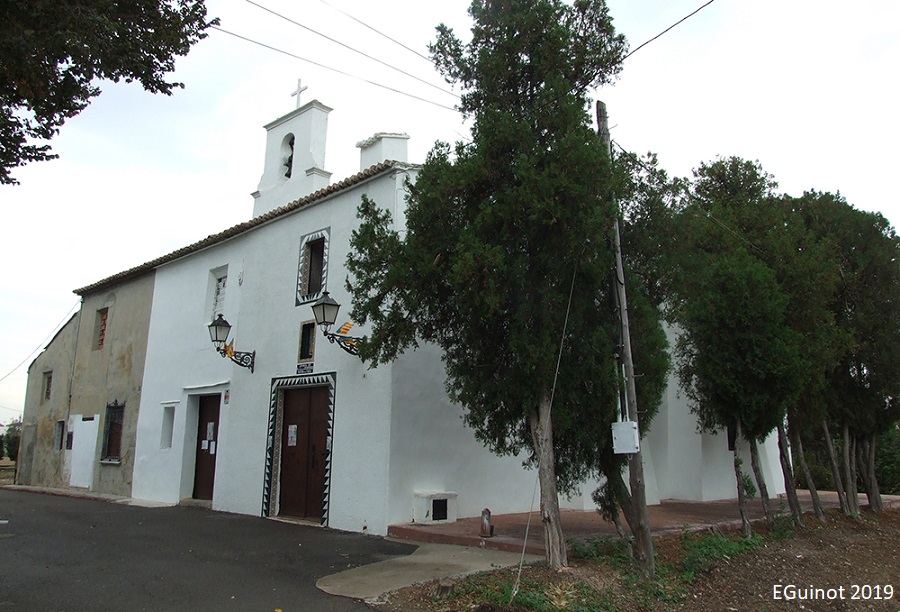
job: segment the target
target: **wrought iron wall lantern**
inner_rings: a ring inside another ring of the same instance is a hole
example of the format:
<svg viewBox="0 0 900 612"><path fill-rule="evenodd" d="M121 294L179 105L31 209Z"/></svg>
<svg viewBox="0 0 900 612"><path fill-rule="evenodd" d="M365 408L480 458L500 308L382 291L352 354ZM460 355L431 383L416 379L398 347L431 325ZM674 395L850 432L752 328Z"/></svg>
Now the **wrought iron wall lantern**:
<svg viewBox="0 0 900 612"><path fill-rule="evenodd" d="M231 330L231 326L220 313L215 320L208 326L210 337L216 349L223 358L230 358L233 362L242 367L248 368L253 374L255 365L255 351L249 352L234 351L233 343L227 344L228 337Z"/></svg>
<svg viewBox="0 0 900 612"><path fill-rule="evenodd" d="M317 324L322 328L324 336L332 343L336 343L345 351L353 355L359 355L357 342L363 338L334 333L329 331L330 327L335 323L341 305L331 298L328 291L324 291L322 295L312 306L313 313Z"/></svg>

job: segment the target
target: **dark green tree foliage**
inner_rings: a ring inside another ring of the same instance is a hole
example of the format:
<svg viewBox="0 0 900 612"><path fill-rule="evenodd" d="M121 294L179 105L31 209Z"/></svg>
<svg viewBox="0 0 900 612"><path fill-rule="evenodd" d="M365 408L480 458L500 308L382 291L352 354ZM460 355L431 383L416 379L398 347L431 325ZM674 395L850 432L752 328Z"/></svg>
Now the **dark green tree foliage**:
<svg viewBox="0 0 900 612"><path fill-rule="evenodd" d="M622 227L623 256L629 273L637 275L653 305L660 307L668 300L673 289L671 285L673 278L669 270L670 261L683 237L678 227L679 215L685 204L688 184L684 179L668 177L667 173L658 167L657 157L652 152L641 158L632 153L625 153L617 156L618 194L624 220Z"/></svg>
<svg viewBox="0 0 900 612"><path fill-rule="evenodd" d="M857 471L874 506L880 505L875 467L876 441L878 436L895 424L900 416L900 406L896 400L900 392L900 238L883 215L856 210L839 195L809 192L797 201L797 208L817 240L831 252L837 286L828 305L842 341L838 346L838 357L828 376L823 392L832 431L841 434L844 456L844 485L850 498L849 512L854 513Z"/></svg>
<svg viewBox="0 0 900 612"><path fill-rule="evenodd" d="M791 326L791 290L780 274L792 263L782 259L794 252L787 238L785 208L774 195L776 183L757 163L733 157L702 165L694 173L693 193L678 220L679 241L669 268L673 275L670 314L683 330L677 345L678 373L701 429L714 432L731 426L749 441L752 466L768 521L774 520L758 460L757 443L783 424L788 410L798 399L809 367L801 349L803 335ZM795 521L799 522L801 510L791 488L788 495ZM785 448L783 467L786 487L794 483ZM738 484L744 479L741 463L735 455L735 474ZM745 533L750 531L740 500ZM779 437L786 445L786 434Z"/></svg>
<svg viewBox="0 0 900 612"><path fill-rule="evenodd" d="M373 327L360 352L372 364L388 362L422 338L442 347L449 395L466 409L466 420L479 440L501 455L534 448L534 424L528 421L551 399L564 324L566 329L553 404L555 462L559 484L567 488L596 465L596 452L583 433L598 413L609 413L618 379L612 360L617 340L605 296L614 259L605 239L616 212L609 185L597 178L609 175L609 159L590 124L585 89L607 83L618 73L626 45L615 33L602 0L577 0L571 7L558 0L474 1L469 9L474 21L471 43L464 45L442 24L432 50L435 62L448 81L464 88L460 109L473 120L471 143L436 144L411 190L406 217L407 235L401 239L391 226L389 215L365 198L359 211L363 223L352 239L353 252L348 258L354 319Z"/></svg>
<svg viewBox="0 0 900 612"><path fill-rule="evenodd" d="M733 157L702 165L695 172L694 195L679 219L684 237L671 269L678 276L671 302L674 318L684 329L677 350L679 375L703 430L714 431L740 421L746 438L761 440L784 420L787 409L800 393L798 377L806 368L799 349L801 338L788 324L790 297L767 260L772 258L772 246L784 239L783 209L774 198L775 181L756 163Z"/></svg>
<svg viewBox="0 0 900 612"><path fill-rule="evenodd" d="M207 22L204 0L9 0L0 4L0 184L16 184L10 170L26 163L54 158L48 144L38 142L51 139L66 120L82 111L100 92L99 79L138 81L149 92L169 95L182 84L165 81L165 75L173 70L175 57L186 55L191 46L206 36L205 31L213 22Z"/></svg>
<svg viewBox="0 0 900 612"><path fill-rule="evenodd" d="M703 260L694 272L697 294L682 307L678 317L686 331L678 343L679 374L701 428L713 432L740 420L745 435L760 440L774 430L784 419L788 405L796 399L799 390L796 379L798 364L797 343L792 331L784 324L788 298L779 288L773 272L738 246L732 253L697 258Z"/></svg>
<svg viewBox="0 0 900 612"><path fill-rule="evenodd" d="M579 376L574 369L608 363L614 351L614 330L598 319L607 305L594 303L603 298L613 260L604 240L614 211L608 189L604 197L596 177L608 168L608 160L590 125L582 89L608 81L619 69L609 58L620 57L625 47L621 37L614 37L602 2L580 2L571 10L559 2L474 2L470 11L477 22L467 49L442 25L435 48L436 61L450 81L475 89L463 95L462 109L475 117L472 143L457 145L454 156L447 144L438 144L429 155L412 191L407 212L407 236L404 242L390 229L387 214L368 201L359 208L364 222L354 238L348 265L353 275L354 319L372 323L373 332L360 349L365 359L384 363L421 338L439 343L445 351L451 396L469 409L468 420L480 438L499 453L515 453L531 443L523 417L552 385L572 276L576 276L561 375L555 402L595 403L580 391L572 394L570 381L591 381L614 393L614 373L608 366L597 376Z"/></svg>

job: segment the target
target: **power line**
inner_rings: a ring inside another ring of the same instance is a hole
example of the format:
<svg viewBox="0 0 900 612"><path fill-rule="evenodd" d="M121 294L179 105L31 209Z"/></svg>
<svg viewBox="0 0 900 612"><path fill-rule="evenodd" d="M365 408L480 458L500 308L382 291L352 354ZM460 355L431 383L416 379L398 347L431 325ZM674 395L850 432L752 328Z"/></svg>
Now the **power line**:
<svg viewBox="0 0 900 612"><path fill-rule="evenodd" d="M363 78L267 44L238 34L217 26L210 26L213 29L245 41L328 70L407 97L455 112L460 112L457 108L438 103L380 83ZM443 89L345 44L312 29L251 0L245 1L285 20L388 67L437 89L442 92L460 98L458 94ZM645 46L662 36L700 11L716 0L708 0L706 3L628 53L623 57L623 61ZM323 0L319 1L344 14L348 17L425 59L429 59L371 26Z"/></svg>
<svg viewBox="0 0 900 612"><path fill-rule="evenodd" d="M678 21L650 39L646 41L624 56L623 61L645 46L659 38L680 24L696 14L701 10L715 1L716 0L709 0L709 1Z"/></svg>
<svg viewBox="0 0 900 612"><path fill-rule="evenodd" d="M343 10L323 0L318 0L323 4L353 20L399 46L423 59L431 64L431 59L388 35L378 30L372 26L357 18Z"/></svg>
<svg viewBox="0 0 900 612"><path fill-rule="evenodd" d="M454 93L392 65L375 57L348 45L334 38L321 33L301 23L251 0L245 0L246 2L282 19L290 23L308 31L382 65L448 95L452 96L458 99L460 96Z"/></svg>
<svg viewBox="0 0 900 612"><path fill-rule="evenodd" d="M309 59L247 37L235 33L217 26L209 26L213 29L245 41L319 67L366 83L381 88L442 108L456 112L456 108L435 102L398 89L393 88L346 72Z"/></svg>
<svg viewBox="0 0 900 612"><path fill-rule="evenodd" d="M20 368L32 355L42 348L51 337L58 331L60 327L78 306L81 302L77 302L54 328L48 336L41 342L39 346L30 353L16 366L9 372L0 379L0 383L7 378Z"/></svg>

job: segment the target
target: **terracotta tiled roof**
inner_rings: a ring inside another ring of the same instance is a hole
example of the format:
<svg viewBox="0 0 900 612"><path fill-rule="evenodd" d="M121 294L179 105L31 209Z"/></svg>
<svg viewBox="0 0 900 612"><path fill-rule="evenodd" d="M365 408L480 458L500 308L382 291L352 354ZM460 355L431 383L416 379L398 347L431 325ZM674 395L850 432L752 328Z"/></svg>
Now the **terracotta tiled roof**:
<svg viewBox="0 0 900 612"><path fill-rule="evenodd" d="M163 256L111 276L76 290L72 292L82 296L121 282L146 274L160 266L242 234L262 225L347 189L378 175L389 171L410 169L419 167L418 165L394 161L384 161L334 184L254 218Z"/></svg>

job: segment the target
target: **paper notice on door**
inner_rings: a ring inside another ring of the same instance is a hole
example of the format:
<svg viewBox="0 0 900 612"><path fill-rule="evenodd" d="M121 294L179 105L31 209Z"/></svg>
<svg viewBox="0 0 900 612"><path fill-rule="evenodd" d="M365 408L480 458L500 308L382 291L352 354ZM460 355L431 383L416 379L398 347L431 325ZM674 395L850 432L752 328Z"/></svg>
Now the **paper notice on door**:
<svg viewBox="0 0 900 612"><path fill-rule="evenodd" d="M215 423L210 421L207 425L207 430L206 439L210 441L214 440L215 428Z"/></svg>
<svg viewBox="0 0 900 612"><path fill-rule="evenodd" d="M207 440L202 440L201 443L201 450L208 450L209 445L209 441Z"/></svg>
<svg viewBox="0 0 900 612"><path fill-rule="evenodd" d="M297 444L297 424L288 424L288 447L295 447Z"/></svg>
<svg viewBox="0 0 900 612"><path fill-rule="evenodd" d="M215 455L216 451L216 442L212 440L209 444L209 451L210 455Z"/></svg>

